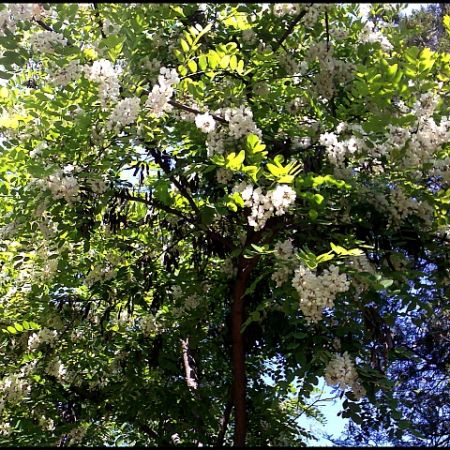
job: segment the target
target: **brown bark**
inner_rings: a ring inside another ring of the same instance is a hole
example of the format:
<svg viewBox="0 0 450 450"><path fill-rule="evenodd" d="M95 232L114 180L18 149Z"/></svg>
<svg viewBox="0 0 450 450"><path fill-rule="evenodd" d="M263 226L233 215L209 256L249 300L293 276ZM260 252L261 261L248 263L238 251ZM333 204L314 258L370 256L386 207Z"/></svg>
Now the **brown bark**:
<svg viewBox="0 0 450 450"><path fill-rule="evenodd" d="M220 428L215 446L218 447L222 447L227 427L228 427L229 420L231 412L233 405L231 398L226 402L224 413L220 424Z"/></svg>
<svg viewBox="0 0 450 450"><path fill-rule="evenodd" d="M235 424L234 445L241 447L245 445L246 429L246 389L245 362L244 343L241 328L243 323L244 307L244 296L250 274L257 262L258 258L248 259L244 259L242 255L238 264L238 271L236 280L233 291L232 316L232 324L231 328L232 340L232 357L233 379L233 391L232 395L235 412Z"/></svg>

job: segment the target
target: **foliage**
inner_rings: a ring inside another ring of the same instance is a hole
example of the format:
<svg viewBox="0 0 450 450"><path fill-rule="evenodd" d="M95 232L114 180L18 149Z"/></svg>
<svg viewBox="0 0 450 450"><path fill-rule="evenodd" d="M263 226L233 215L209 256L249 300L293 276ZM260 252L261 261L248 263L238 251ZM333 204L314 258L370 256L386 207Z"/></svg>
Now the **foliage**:
<svg viewBox="0 0 450 450"><path fill-rule="evenodd" d="M406 45L402 31L387 20L367 21L357 4L63 4L2 5L0 42L3 86L0 90L2 265L0 290L1 366L1 444L24 445L180 444L193 445L303 445L308 434L294 419L302 411L320 417L306 402L322 375L346 395L343 414L358 425L366 420L363 405L369 402L391 421L388 426L413 427L398 412L407 400L394 396L391 366L415 360L391 334L399 321L430 320L449 312L443 299L449 282L448 227L449 184L448 53Z"/></svg>

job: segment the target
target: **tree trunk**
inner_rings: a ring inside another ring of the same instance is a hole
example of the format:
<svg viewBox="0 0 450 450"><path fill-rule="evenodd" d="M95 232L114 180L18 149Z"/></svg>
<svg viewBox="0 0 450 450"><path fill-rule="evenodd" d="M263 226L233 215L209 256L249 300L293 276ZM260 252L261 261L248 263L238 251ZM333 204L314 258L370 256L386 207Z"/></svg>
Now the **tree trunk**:
<svg viewBox="0 0 450 450"><path fill-rule="evenodd" d="M232 395L235 412L235 423L234 446L241 447L245 445L246 429L246 388L245 365L245 360L243 336L241 332L241 328L243 323L244 307L244 296L251 271L257 263L257 258L249 259L245 259L241 256L238 263L238 270L233 292L232 315L232 324L231 328L232 340L232 357L233 379L233 391Z"/></svg>

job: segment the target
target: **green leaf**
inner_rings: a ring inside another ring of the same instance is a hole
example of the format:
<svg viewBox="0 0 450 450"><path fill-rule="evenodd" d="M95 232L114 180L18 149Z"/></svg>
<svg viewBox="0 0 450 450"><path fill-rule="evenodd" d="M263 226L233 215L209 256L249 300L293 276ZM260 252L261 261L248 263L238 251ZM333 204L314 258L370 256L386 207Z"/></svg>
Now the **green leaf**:
<svg viewBox="0 0 450 450"><path fill-rule="evenodd" d="M208 60L207 59L206 55L200 55L199 58L199 65L200 69L204 71L207 67Z"/></svg>
<svg viewBox="0 0 450 450"><path fill-rule="evenodd" d="M232 70L236 70L237 66L237 59L236 55L232 55L230 58L229 65Z"/></svg>
<svg viewBox="0 0 450 450"><path fill-rule="evenodd" d="M230 62L230 55L224 55L220 60L219 64L222 69L226 69L228 66Z"/></svg>
<svg viewBox="0 0 450 450"><path fill-rule="evenodd" d="M232 194L228 197L230 198L234 201L236 205L240 206L242 209L244 206L244 202L240 194L241 193L236 192Z"/></svg>
<svg viewBox="0 0 450 450"><path fill-rule="evenodd" d="M17 333L17 330L12 326L7 326L7 328L6 328L10 333L15 334Z"/></svg>
<svg viewBox="0 0 450 450"><path fill-rule="evenodd" d="M258 168L257 167L252 165L253 166L246 166L242 167L242 171L251 177L254 182L256 183L257 181Z"/></svg>
<svg viewBox="0 0 450 450"><path fill-rule="evenodd" d="M239 60L239 61L237 65L236 71L240 74L242 74L244 70L244 62L243 60Z"/></svg>
<svg viewBox="0 0 450 450"><path fill-rule="evenodd" d="M328 261L334 258L334 256L331 251L317 256L317 262L320 263Z"/></svg>
<svg viewBox="0 0 450 450"><path fill-rule="evenodd" d="M216 51L210 50L208 54L208 63L211 68L214 69L217 67L220 61L220 58Z"/></svg>
<svg viewBox="0 0 450 450"><path fill-rule="evenodd" d="M225 157L222 155L218 154L214 154L210 159L213 163L219 166L225 166L226 162Z"/></svg>
<svg viewBox="0 0 450 450"><path fill-rule="evenodd" d="M234 171L240 170L240 169L245 158L245 152L246 151L242 150L236 155L234 152L227 155L226 160L227 160L226 167L227 168Z"/></svg>
<svg viewBox="0 0 450 450"><path fill-rule="evenodd" d="M394 280L392 279L384 279L380 281L381 286L385 289L389 288L393 283Z"/></svg>
<svg viewBox="0 0 450 450"><path fill-rule="evenodd" d="M24 328L21 324L17 323L15 323L14 326L16 329L16 330L20 332L24 330Z"/></svg>
<svg viewBox="0 0 450 450"><path fill-rule="evenodd" d="M197 70L197 63L193 60L189 60L187 63L188 66L192 73L196 72Z"/></svg>
<svg viewBox="0 0 450 450"><path fill-rule="evenodd" d="M187 70L185 66L181 65L179 65L178 68L178 73L182 76L186 76L187 74ZM190 84L188 87L188 89L190 85L191 86Z"/></svg>
<svg viewBox="0 0 450 450"><path fill-rule="evenodd" d="M314 198L315 203L319 205L323 202L324 198L321 194L314 194L313 198Z"/></svg>
<svg viewBox="0 0 450 450"><path fill-rule="evenodd" d="M311 220L315 221L318 217L319 214L318 213L315 209L310 209L308 212L308 214L311 219Z"/></svg>
<svg viewBox="0 0 450 450"><path fill-rule="evenodd" d="M5 79L10 79L14 74L15 73L2 71L0 69L0 78Z"/></svg>
<svg viewBox="0 0 450 450"><path fill-rule="evenodd" d="M189 45L188 44L184 39L180 39L180 43L183 51L184 53L188 53L190 49Z"/></svg>
<svg viewBox="0 0 450 450"><path fill-rule="evenodd" d="M331 249L337 254L340 255L346 254L346 249L340 246L333 244L335 243L330 242Z"/></svg>

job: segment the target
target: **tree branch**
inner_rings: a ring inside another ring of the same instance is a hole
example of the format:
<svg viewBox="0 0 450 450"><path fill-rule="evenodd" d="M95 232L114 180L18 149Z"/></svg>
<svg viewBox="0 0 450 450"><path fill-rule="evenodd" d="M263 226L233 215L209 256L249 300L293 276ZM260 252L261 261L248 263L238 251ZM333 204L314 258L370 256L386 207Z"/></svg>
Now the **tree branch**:
<svg viewBox="0 0 450 450"><path fill-rule="evenodd" d="M215 446L218 447L222 447L223 445L225 435L228 425L233 405L233 400L232 402L231 396L227 401L225 407L224 413L222 418L220 422L220 428Z"/></svg>
<svg viewBox="0 0 450 450"><path fill-rule="evenodd" d="M40 19L32 19L42 28L47 31L54 32L55 32L53 28L48 25Z"/></svg>
<svg viewBox="0 0 450 450"><path fill-rule="evenodd" d="M197 380L195 376L195 372L191 366L190 361L191 357L189 347L189 338L184 339L186 340L181 339L181 344L183 360L183 366L184 364L186 382L189 389L197 390L198 386Z"/></svg>
<svg viewBox="0 0 450 450"><path fill-rule="evenodd" d="M295 27L306 14L307 13L307 9L302 10L298 15L289 25L282 36L277 43L273 51L275 52L282 46L283 42L287 39L294 29ZM310 7L313 4L309 4Z"/></svg>
<svg viewBox="0 0 450 450"><path fill-rule="evenodd" d="M202 114L204 113L196 109L189 107L178 102L173 100L169 100L168 103L176 108L181 109L194 114ZM228 121L222 117L212 114L212 117L217 121L228 125Z"/></svg>
<svg viewBox="0 0 450 450"><path fill-rule="evenodd" d="M143 197L134 196L124 191L116 192L116 196L122 199L140 202L145 204L149 206L155 207L164 211L168 213L173 214L181 218L186 221L195 225L197 222L192 218L188 217L184 215L178 210L172 208L163 204L163 203L159 202L154 199L150 200Z"/></svg>
<svg viewBox="0 0 450 450"><path fill-rule="evenodd" d="M330 47L329 43L330 43L329 23L328 11L325 11L325 22L326 32L326 36L327 52L329 51Z"/></svg>
<svg viewBox="0 0 450 450"><path fill-rule="evenodd" d="M245 355L243 334L241 330L244 319L244 298L247 285L251 272L259 260L259 255L251 259L246 259L241 255L238 262L238 271L233 291L232 314L231 323L232 347L232 359L233 381L232 397L235 410L235 422L234 445L241 447L245 445L247 423L246 416L246 386L245 363Z"/></svg>
<svg viewBox="0 0 450 450"><path fill-rule="evenodd" d="M97 2L93 2L94 11L94 15L98 23L103 40L104 38L105 40L107 36L105 34L103 28L103 22L100 17L98 6Z"/></svg>

